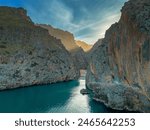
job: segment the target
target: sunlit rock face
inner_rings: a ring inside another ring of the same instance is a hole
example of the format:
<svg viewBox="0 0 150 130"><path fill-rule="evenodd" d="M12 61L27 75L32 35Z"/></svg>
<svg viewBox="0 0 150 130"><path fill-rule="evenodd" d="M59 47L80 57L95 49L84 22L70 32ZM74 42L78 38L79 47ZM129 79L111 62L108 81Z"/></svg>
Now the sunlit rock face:
<svg viewBox="0 0 150 130"><path fill-rule="evenodd" d="M105 37L103 40L101 45L96 48L92 54L91 59L86 78L86 83L88 87L94 90L95 95L94 99L103 102L108 106L112 108L121 110L124 109L135 111L146 112L150 112L150 16L150 0L131 0L126 2L122 10L122 14L120 19L118 23L113 24L106 32Z"/></svg>
<svg viewBox="0 0 150 130"><path fill-rule="evenodd" d="M90 45L83 41L78 40L76 41L75 41L77 45L83 49L85 53L86 52L89 52L91 50L92 46L93 45Z"/></svg>
<svg viewBox="0 0 150 130"><path fill-rule="evenodd" d="M10 89L20 87L28 86L32 85L41 84L53 83L61 81L66 81L76 79L79 77L79 72L74 65L73 61L69 53L64 47L61 42L61 41L49 35L48 31L40 27L34 25L30 18L26 15L26 11L24 9L20 8L0 7L0 90L5 89Z"/></svg>
<svg viewBox="0 0 150 130"><path fill-rule="evenodd" d="M69 51L73 51L73 50L78 48L78 47L75 43L73 34L69 33L71 32L65 31L64 31L60 29L55 28L50 25L40 24L37 25L48 30L50 35L55 37L56 38L61 40L63 45L64 45L65 48Z"/></svg>
<svg viewBox="0 0 150 130"><path fill-rule="evenodd" d="M73 34L67 31L64 31L60 29L55 28L50 25L41 24L39 25L40 24L36 25L39 26L43 28L48 30L49 34L60 40L61 40L61 41L64 46L69 52L71 55L75 65L78 69L86 69L88 63L87 62L86 54L81 47L78 46L75 41Z"/></svg>

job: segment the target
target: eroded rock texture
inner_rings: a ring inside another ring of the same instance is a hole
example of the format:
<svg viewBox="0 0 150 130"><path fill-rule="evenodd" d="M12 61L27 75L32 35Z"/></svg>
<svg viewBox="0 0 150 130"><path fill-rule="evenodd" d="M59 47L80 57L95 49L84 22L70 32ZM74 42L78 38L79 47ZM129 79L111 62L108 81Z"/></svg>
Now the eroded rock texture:
<svg viewBox="0 0 150 130"><path fill-rule="evenodd" d="M122 13L121 18L118 23L113 24L107 31L101 45L96 48L92 55L91 60L86 79L86 83L88 87L94 90L95 95L94 99L103 102L108 106L112 108L121 110L124 109L135 111L146 112L150 112L150 0L130 0L126 3L122 9Z"/></svg>
<svg viewBox="0 0 150 130"><path fill-rule="evenodd" d="M4 89L8 89L27 86L39 84L55 83L55 82L72 80L79 77L79 71L77 71L75 67L72 59L69 53L64 47L61 42L61 41L49 35L48 31L40 27L35 26L28 16L26 16L26 12L23 8L18 8L0 7L0 90Z"/></svg>

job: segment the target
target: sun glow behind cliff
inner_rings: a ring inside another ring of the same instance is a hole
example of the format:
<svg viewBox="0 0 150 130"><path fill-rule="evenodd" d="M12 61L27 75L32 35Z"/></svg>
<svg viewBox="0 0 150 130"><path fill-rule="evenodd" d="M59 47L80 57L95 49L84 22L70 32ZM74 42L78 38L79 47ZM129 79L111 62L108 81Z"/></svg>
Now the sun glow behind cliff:
<svg viewBox="0 0 150 130"><path fill-rule="evenodd" d="M24 0L26 1L18 0L0 0L0 5L11 6L20 7L20 6L24 8L28 11L28 14L36 24L37 23L49 24L57 28L58 28L69 31L73 33L76 39L84 41L91 44L95 43L98 39L103 38L106 30L110 27L110 25L118 21L120 16L120 10L123 5L127 0L74 0Z"/></svg>

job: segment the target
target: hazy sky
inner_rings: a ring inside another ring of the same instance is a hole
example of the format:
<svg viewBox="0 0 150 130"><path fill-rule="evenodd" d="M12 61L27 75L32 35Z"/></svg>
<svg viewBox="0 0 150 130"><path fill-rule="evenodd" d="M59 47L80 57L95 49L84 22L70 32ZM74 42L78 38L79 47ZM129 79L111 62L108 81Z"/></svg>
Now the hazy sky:
<svg viewBox="0 0 150 130"><path fill-rule="evenodd" d="M38 23L42 23L49 24L57 28L60 28L64 30L67 30L73 33L76 39L82 40L92 44L94 43L100 38L104 37L105 32L110 26L112 24L118 21L120 17L120 10L121 8L127 0L0 0L0 5L2 6L6 5L7 6L20 7L24 7L28 12L28 14L31 18L33 22Z"/></svg>

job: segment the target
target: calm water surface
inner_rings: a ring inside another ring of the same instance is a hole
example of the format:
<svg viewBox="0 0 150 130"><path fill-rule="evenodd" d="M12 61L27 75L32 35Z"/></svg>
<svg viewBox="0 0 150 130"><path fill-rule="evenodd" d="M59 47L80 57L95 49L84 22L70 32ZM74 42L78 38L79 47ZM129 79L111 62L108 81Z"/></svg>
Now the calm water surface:
<svg viewBox="0 0 150 130"><path fill-rule="evenodd" d="M102 104L93 100L92 99L90 95L84 95L80 94L80 90L85 87L85 76L84 76L79 79L80 80L60 83L55 84L47 85L36 86L23 88L5 91L1 91L0 94L0 112L17 112L15 113L22 112L20 113L24 112L31 113L29 112L36 113L47 113L51 112L60 113L87 113L91 112L94 113L113 112L113 111L107 108Z"/></svg>

